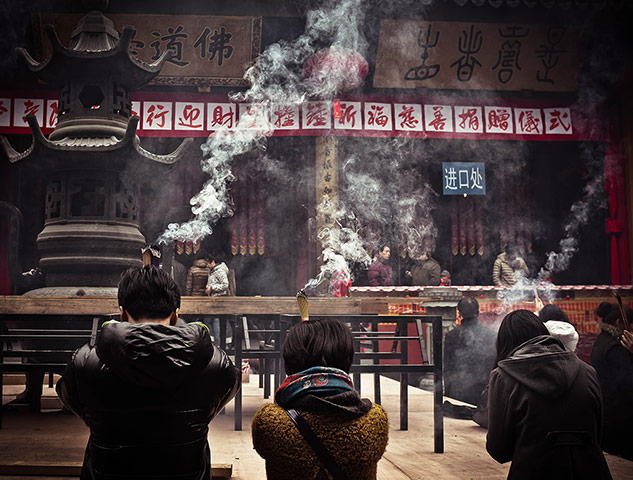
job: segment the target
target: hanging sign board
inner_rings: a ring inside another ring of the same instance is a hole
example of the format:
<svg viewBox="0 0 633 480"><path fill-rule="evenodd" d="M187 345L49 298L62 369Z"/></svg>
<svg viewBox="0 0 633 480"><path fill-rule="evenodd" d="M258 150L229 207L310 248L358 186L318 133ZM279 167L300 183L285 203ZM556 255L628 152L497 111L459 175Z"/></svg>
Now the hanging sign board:
<svg viewBox="0 0 633 480"><path fill-rule="evenodd" d="M120 32L124 26L130 25L137 29L129 50L142 61L148 63L153 63L168 49L172 49L176 54L166 62L160 73L150 84L155 85L170 85L249 86L248 82L243 78L245 71L259 54L261 50L262 17L245 16L168 15L107 14L107 18L113 21L115 29ZM63 46L69 46L71 33L81 18L81 15L44 13L38 19L41 28L44 24L53 24ZM48 55L46 41L40 40L40 52L43 56Z"/></svg>
<svg viewBox="0 0 633 480"><path fill-rule="evenodd" d="M485 195L486 191L485 176L485 164L482 162L442 162L443 178L443 195Z"/></svg>
<svg viewBox="0 0 633 480"><path fill-rule="evenodd" d="M374 84L374 88L412 88L487 90L526 90L562 92L575 90L582 50L581 31L575 27L555 25L514 24L442 22L432 22L420 20L389 20L381 21Z"/></svg>

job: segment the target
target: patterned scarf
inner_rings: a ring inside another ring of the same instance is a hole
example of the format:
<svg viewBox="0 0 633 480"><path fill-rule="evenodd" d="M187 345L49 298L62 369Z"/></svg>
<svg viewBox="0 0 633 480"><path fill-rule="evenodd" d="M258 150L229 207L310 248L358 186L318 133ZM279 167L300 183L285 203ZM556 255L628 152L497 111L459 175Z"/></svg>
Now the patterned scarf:
<svg viewBox="0 0 633 480"><path fill-rule="evenodd" d="M277 404L285 408L291 403L307 395L312 395L318 397L328 397L343 393L348 392L353 390L353 383L350 376L345 372L339 369L328 367L312 367L287 377L275 394L275 400Z"/></svg>

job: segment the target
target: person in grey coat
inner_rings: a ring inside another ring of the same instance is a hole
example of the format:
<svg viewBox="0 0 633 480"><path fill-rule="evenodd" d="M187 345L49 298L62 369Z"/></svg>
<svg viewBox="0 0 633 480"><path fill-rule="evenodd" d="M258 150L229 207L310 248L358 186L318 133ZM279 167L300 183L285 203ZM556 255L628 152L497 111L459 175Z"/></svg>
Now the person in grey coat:
<svg viewBox="0 0 633 480"><path fill-rule="evenodd" d="M573 352L567 351L559 340L549 335L546 327L534 313L526 310L518 310L506 315L499 329L497 340L497 367L491 372L489 384L489 421L486 448L490 455L500 463L512 462L507 479L612 479L599 443L602 430L602 396L596 372L593 368L580 360Z"/></svg>

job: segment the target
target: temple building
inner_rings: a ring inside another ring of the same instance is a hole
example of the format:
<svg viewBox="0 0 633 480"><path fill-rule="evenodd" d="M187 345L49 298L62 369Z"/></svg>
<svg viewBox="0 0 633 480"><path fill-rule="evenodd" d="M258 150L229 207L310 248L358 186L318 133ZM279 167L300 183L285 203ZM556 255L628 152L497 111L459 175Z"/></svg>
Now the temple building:
<svg viewBox="0 0 633 480"><path fill-rule="evenodd" d="M0 224L0 294L16 294L37 288L114 286L116 277L144 244L161 244L164 265L191 265L200 250L218 252L236 274L237 295L290 295L316 278L331 258L343 258L354 286L367 286L367 265L384 243L391 247L391 264L397 286L411 284L404 272L417 251L427 250L451 276L453 286L492 286L492 264L508 245L517 245L530 270L530 278L560 285L631 285L631 191L633 39L626 17L632 12L628 2L612 0L459 0L372 2L345 0L322 8L326 15L312 15L312 2L142 2L105 2L31 2L28 9L17 5L4 8L0 93L0 200L6 202ZM326 294L336 263L315 290ZM28 283L20 273L40 269Z"/></svg>

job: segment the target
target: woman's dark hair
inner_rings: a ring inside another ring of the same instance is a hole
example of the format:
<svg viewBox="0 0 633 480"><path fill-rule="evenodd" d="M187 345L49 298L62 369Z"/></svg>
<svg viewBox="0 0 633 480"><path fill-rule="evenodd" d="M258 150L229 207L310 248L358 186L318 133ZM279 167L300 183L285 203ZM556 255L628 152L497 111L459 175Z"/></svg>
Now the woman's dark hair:
<svg viewBox="0 0 633 480"><path fill-rule="evenodd" d="M615 309L617 310L618 308L616 305L608 302L603 302L597 307L596 311L596 315L605 321L604 320L611 311Z"/></svg>
<svg viewBox="0 0 633 480"><path fill-rule="evenodd" d="M167 273L151 265L149 266L131 268L123 273L118 286L118 304L136 320L145 319L163 319L169 316L180 307L180 293L174 281Z"/></svg>
<svg viewBox="0 0 633 480"><path fill-rule="evenodd" d="M511 352L518 346L535 337L543 335L550 335L543 322L533 312L526 310L518 310L510 313L505 316L500 326L497 336L496 347L497 351L496 364L509 357Z"/></svg>
<svg viewBox="0 0 633 480"><path fill-rule="evenodd" d="M622 319L622 315L619 306L614 304L610 310L603 318L603 322L615 326L617 320ZM629 323L633 322L633 309L627 306L624 306L624 310Z"/></svg>
<svg viewBox="0 0 633 480"><path fill-rule="evenodd" d="M548 304L543 307L539 314L539 317L543 323L552 320L556 321L560 321L570 323L568 317L564 311L557 305L553 304Z"/></svg>
<svg viewBox="0 0 633 480"><path fill-rule="evenodd" d="M305 321L295 325L289 330L283 346L283 356L286 374L290 375L317 366L333 367L349 373L352 364L354 353L354 341L349 327L337 320L324 318Z"/></svg>

